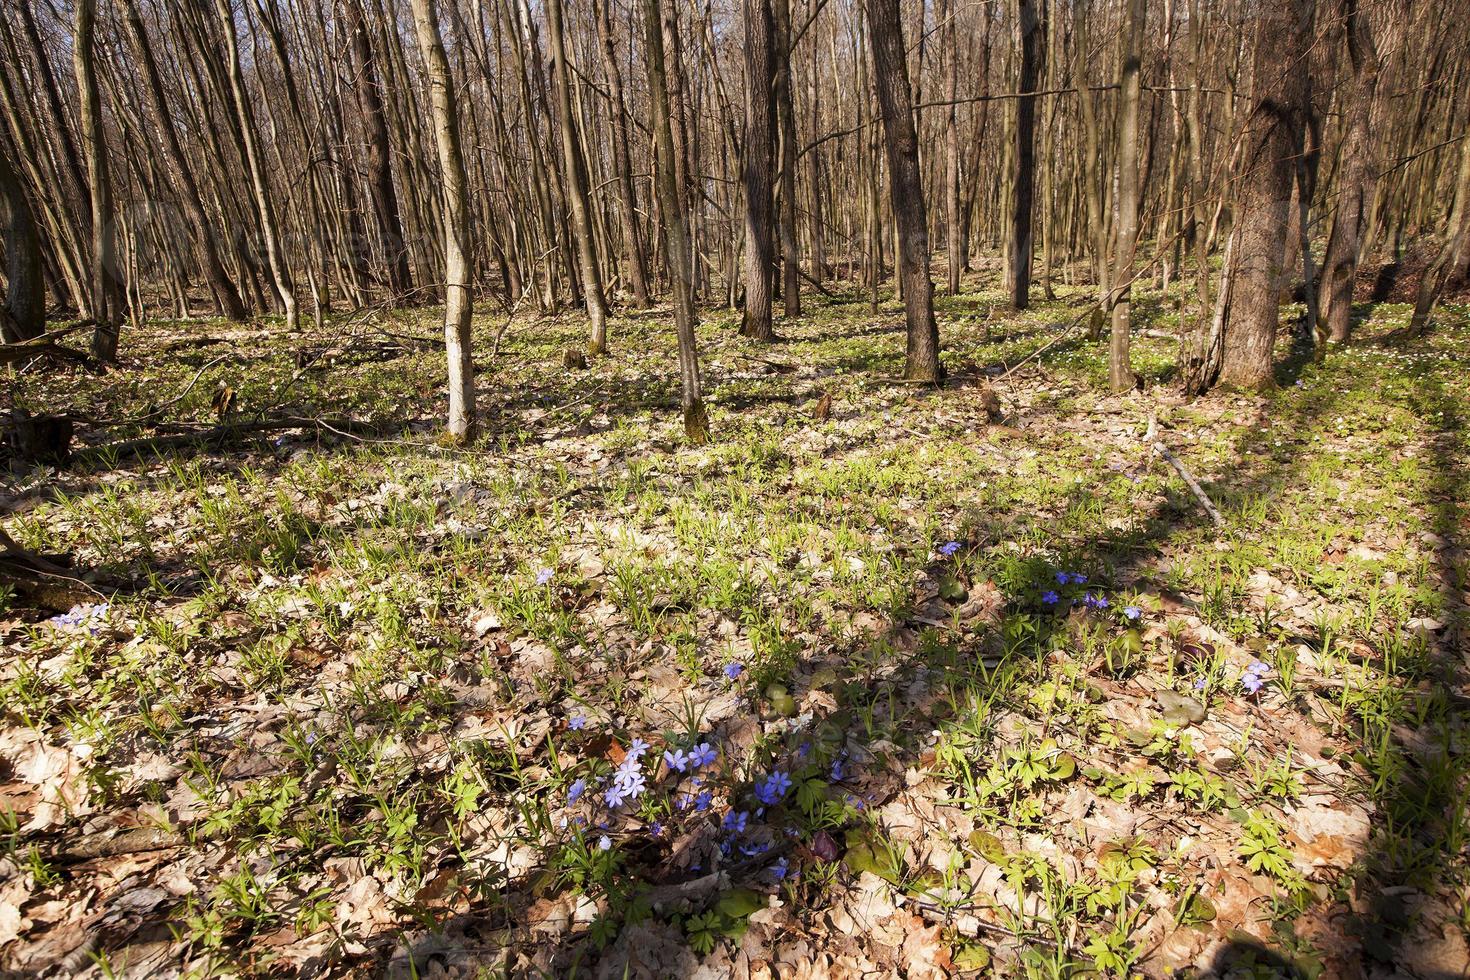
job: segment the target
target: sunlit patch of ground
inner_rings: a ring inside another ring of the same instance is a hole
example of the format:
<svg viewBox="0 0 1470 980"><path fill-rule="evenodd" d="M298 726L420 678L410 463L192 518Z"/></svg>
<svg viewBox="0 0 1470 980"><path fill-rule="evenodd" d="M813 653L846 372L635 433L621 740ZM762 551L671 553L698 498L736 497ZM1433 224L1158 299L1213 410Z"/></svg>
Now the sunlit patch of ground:
<svg viewBox="0 0 1470 980"><path fill-rule="evenodd" d="M16 405L77 413L88 445L159 434L158 423L206 422L221 385L235 390L237 417L326 417L379 423L366 435L300 428L143 461L90 453L73 470L16 477L14 536L132 590L56 622L2 598L4 727L0 735L0 966L19 975L697 976L1065 975L1186 972L1457 975L1465 966L1465 750L1466 310L1447 308L1431 338L1407 347L1384 342L1407 309L1369 308L1361 342L1316 365L1283 347L1279 392L1185 402L1172 393L1173 340L1139 335L1134 355L1146 392L1105 397L1105 348L1064 329L1086 306L1080 289L1016 315L980 289L939 303L950 383L940 392L892 382L904 355L901 307L815 297L774 347L739 340L734 313L706 315L702 351L716 442L700 450L679 445L672 330L663 312L613 323L613 355L580 372L560 366L582 334L576 318L512 323L491 360L498 320L479 324L486 443L464 452L434 444L444 396L431 312L339 325L329 337L165 322L130 340L127 368L100 378L19 376ZM1144 438L1151 425L1226 516L1220 530ZM1174 297L1141 297L1151 335L1177 327ZM988 426L980 397L991 382L1006 418Z"/></svg>

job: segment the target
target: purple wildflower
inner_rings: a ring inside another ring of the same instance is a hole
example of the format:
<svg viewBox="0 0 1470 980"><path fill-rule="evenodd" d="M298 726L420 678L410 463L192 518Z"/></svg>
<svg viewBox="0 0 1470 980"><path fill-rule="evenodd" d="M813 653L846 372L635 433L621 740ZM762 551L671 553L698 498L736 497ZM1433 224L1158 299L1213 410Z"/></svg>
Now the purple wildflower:
<svg viewBox="0 0 1470 980"><path fill-rule="evenodd" d="M940 554L947 558L952 557L960 550L961 544L957 541L949 541L942 545L937 549Z"/></svg>
<svg viewBox="0 0 1470 980"><path fill-rule="evenodd" d="M663 752L663 761L670 771L685 772L689 764L690 760L689 756L683 750L674 750Z"/></svg>
<svg viewBox="0 0 1470 980"><path fill-rule="evenodd" d="M1046 590L1041 595L1042 602L1047 605L1054 605L1058 603L1060 599L1059 594L1053 590Z"/></svg>
<svg viewBox="0 0 1470 980"><path fill-rule="evenodd" d="M729 680L733 681L739 678L744 670L744 666L740 663L735 661L731 661L724 666L723 671L724 676Z"/></svg>
<svg viewBox="0 0 1470 980"><path fill-rule="evenodd" d="M580 731L585 728L587 721L585 715L579 714L570 719L568 723L569 729L573 731Z"/></svg>
<svg viewBox="0 0 1470 980"><path fill-rule="evenodd" d="M535 581L538 586L543 586L550 582L554 575L554 570L550 568L542 568L536 572Z"/></svg>
<svg viewBox="0 0 1470 980"><path fill-rule="evenodd" d="M780 802L792 786L792 782L789 776L784 772L777 771L769 775L755 790L755 795L760 802L767 805L774 805Z"/></svg>
<svg viewBox="0 0 1470 980"><path fill-rule="evenodd" d="M587 786L586 780L580 777L569 787L567 801L569 805L577 802L585 793Z"/></svg>
<svg viewBox="0 0 1470 980"><path fill-rule="evenodd" d="M722 821L722 829L728 832L737 834L745 831L748 820L748 814L743 811L731 811L725 815Z"/></svg>
<svg viewBox="0 0 1470 980"><path fill-rule="evenodd" d="M1142 611L1139 607L1130 605L1123 608L1124 615L1130 620L1137 620L1142 616Z"/></svg>
<svg viewBox="0 0 1470 980"><path fill-rule="evenodd" d="M707 741L694 747L689 751L688 758L689 764L694 768L702 768L713 764L717 757L716 751Z"/></svg>

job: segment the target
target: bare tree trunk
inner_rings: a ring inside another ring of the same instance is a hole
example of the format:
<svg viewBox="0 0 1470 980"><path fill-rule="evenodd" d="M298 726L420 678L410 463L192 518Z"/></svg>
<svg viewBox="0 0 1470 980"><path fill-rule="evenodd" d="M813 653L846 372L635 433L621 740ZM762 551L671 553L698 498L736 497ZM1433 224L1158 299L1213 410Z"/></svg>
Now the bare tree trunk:
<svg viewBox="0 0 1470 980"><path fill-rule="evenodd" d="M1305 56L1314 0L1270 0L1256 20L1251 117L1247 120L1235 199L1233 268L1226 271L1231 281L1229 293L1223 295L1222 342L1218 384L1243 388L1264 388L1273 385L1273 349L1277 331L1288 213L1304 111Z"/></svg>
<svg viewBox="0 0 1470 980"><path fill-rule="evenodd" d="M1198 311L1194 323L1187 330L1181 324L1180 367L1182 386L1187 392L1197 392L1207 386L1199 375L1207 360L1205 352L1209 345L1208 337L1212 315L1207 231L1208 207L1206 196L1208 185L1204 153L1204 129L1201 118L1205 35L1199 0L1189 0L1189 28L1192 47L1191 70L1185 117L1189 144L1190 194L1192 199L1190 236L1195 264Z"/></svg>
<svg viewBox="0 0 1470 980"><path fill-rule="evenodd" d="M35 58L40 92L48 110L54 138L64 165L64 170L81 202L81 218L89 227L92 219L87 178L64 111L55 73L36 24L32 3L18 3L14 4L20 15L21 25Z"/></svg>
<svg viewBox="0 0 1470 980"><path fill-rule="evenodd" d="M435 134L442 174L445 246L445 336L449 382L448 438L459 445L474 440L479 432L471 342L473 242L469 206L468 182L462 149L456 93L439 26L435 0L411 0L418 41L427 70Z"/></svg>
<svg viewBox="0 0 1470 980"><path fill-rule="evenodd" d="M609 110L614 167L620 198L620 214L623 231L625 262L636 309L648 309L651 305L647 269L637 214L637 198L630 159L625 99L621 72L613 40L610 10L613 0L595 0L597 8L597 24L610 98Z"/></svg>
<svg viewBox="0 0 1470 980"><path fill-rule="evenodd" d="M1088 47L1088 4L1080 4L1076 7L1074 34L1074 78L1084 139L1081 151L1082 172L1099 307L1106 309L1111 291L1111 270L1109 261L1106 216L1104 212L1102 179L1099 170L1102 157L1100 136L1093 95L1088 86L1086 68L1090 61Z"/></svg>
<svg viewBox="0 0 1470 980"><path fill-rule="evenodd" d="M587 166L574 116L571 71L567 63L561 0L547 0L548 27L552 54L554 79L567 184L566 190L575 233L584 301L590 324L588 352L595 357L607 353L607 319L606 304L590 211Z"/></svg>
<svg viewBox="0 0 1470 980"><path fill-rule="evenodd" d="M939 357L939 338L933 309L927 217L919 166L912 100L907 71L898 0L867 0L868 31L889 167L891 204L898 233L898 260L906 310L907 336L905 379L937 383L944 379Z"/></svg>
<svg viewBox="0 0 1470 980"><path fill-rule="evenodd" d="M299 330L299 314L294 285L283 253L280 233L259 150L249 95L246 90L240 59L234 16L230 0L214 0L225 45L225 58L234 112L237 117L242 146L273 281L283 306L287 330Z"/></svg>
<svg viewBox="0 0 1470 980"><path fill-rule="evenodd" d="M695 179L694 151L696 120L689 116L689 86L684 65L682 37L679 26L678 5L672 2L663 2L660 9L664 48L664 76L667 89L671 131L675 153L675 180L685 207L684 218L690 268L690 283L695 297L699 293L702 279L698 257L695 253L697 234L697 218L696 203L700 198Z"/></svg>
<svg viewBox="0 0 1470 980"><path fill-rule="evenodd" d="M1028 307L1034 246L1033 223L1035 177L1035 95L1025 94L1016 100L1016 123L1014 149L1014 165L1011 200L1010 251L1006 286L1012 305L1016 310ZM1020 73L1018 91L1028 93L1036 92L1043 70L1046 29L1044 0L1021 0L1017 0L1018 28L1020 35Z"/></svg>
<svg viewBox="0 0 1470 980"><path fill-rule="evenodd" d="M774 0L773 8L775 49L775 100L780 149L779 234L781 243L783 275L782 288L784 315L789 318L799 317L802 313L796 223L796 176L797 160L796 131L791 63L792 30L790 0Z"/></svg>
<svg viewBox="0 0 1470 980"><path fill-rule="evenodd" d="M193 163L185 156L170 113L155 57L144 27L140 7L128 6L125 15L148 94L148 104L169 159L177 173L183 192L183 204L198 234L205 275L220 311L227 318L236 321L247 320L248 312L219 255L216 236L217 232L206 213L202 196L193 171Z"/></svg>
<svg viewBox="0 0 1470 980"><path fill-rule="evenodd" d="M1118 192L1115 289L1113 294L1109 365L1110 383L1114 393L1133 389L1138 382L1130 363L1131 287L1139 226L1140 181L1138 143L1141 57L1146 14L1145 0L1127 0L1121 35L1123 47L1121 70L1117 160Z"/></svg>
<svg viewBox="0 0 1470 980"><path fill-rule="evenodd" d="M1470 138L1463 138L1460 143L1458 170L1451 210L1447 220L1443 241L1434 261L1422 274L1410 327L1410 334L1422 335L1427 329L1431 312L1446 283L1454 272L1454 264L1457 255L1462 255L1470 245Z"/></svg>
<svg viewBox="0 0 1470 980"><path fill-rule="evenodd" d="M5 153L0 152L0 217L6 261L7 292L4 305L0 310L0 338L7 344L39 336L45 330L45 285L40 246L33 214L17 174Z"/></svg>
<svg viewBox="0 0 1470 980"><path fill-rule="evenodd" d="M102 122L99 90L95 67L95 40L96 0L78 0L75 10L74 60L79 99L79 118L89 183L91 218L91 274L92 316L96 322L92 344L93 355L100 361L109 362L116 360L120 324L126 303L116 272L115 230L110 177Z"/></svg>
<svg viewBox="0 0 1470 980"><path fill-rule="evenodd" d="M663 16L660 0L643 0L651 121L655 145L655 182L663 213L667 259L671 274L681 379L681 402L685 435L694 444L705 444L710 438L708 416L703 402L695 333L695 316L684 197L676 179L677 157L670 117L681 108L671 103L666 73L662 26Z"/></svg>
<svg viewBox="0 0 1470 980"><path fill-rule="evenodd" d="M1353 287L1377 183L1376 135L1371 130L1381 69L1395 46L1390 38L1389 49L1381 53L1369 13L1357 0L1341 0L1340 8L1353 74L1338 175L1339 185L1333 221L1323 261L1318 308L1323 322L1319 329L1330 343L1345 343L1350 337ZM1391 34L1398 31L1391 12L1384 20Z"/></svg>
<svg viewBox="0 0 1470 980"><path fill-rule="evenodd" d="M402 298L412 291L413 285L403 224L391 169L392 146L385 116L382 85L378 69L378 62L361 5L364 0L345 0L346 24L353 52L355 87L366 137L365 156L369 193L373 202L374 218L387 268L389 289L393 297Z"/></svg>
<svg viewBox="0 0 1470 980"><path fill-rule="evenodd" d="M746 118L743 169L746 241L745 274L746 299L741 335L768 342L774 338L771 308L772 270L774 262L772 186L774 116L773 109L774 66L772 60L774 26L770 0L743 0L746 74Z"/></svg>
<svg viewBox="0 0 1470 980"><path fill-rule="evenodd" d="M960 293L960 280L965 262L963 238L961 230L961 164L958 118L959 42L958 24L959 14L952 0L944 0L938 16L947 23L945 31L948 48L948 64L946 78L946 98L949 103L945 118L945 156L944 183L946 210L946 243L948 286L950 296Z"/></svg>

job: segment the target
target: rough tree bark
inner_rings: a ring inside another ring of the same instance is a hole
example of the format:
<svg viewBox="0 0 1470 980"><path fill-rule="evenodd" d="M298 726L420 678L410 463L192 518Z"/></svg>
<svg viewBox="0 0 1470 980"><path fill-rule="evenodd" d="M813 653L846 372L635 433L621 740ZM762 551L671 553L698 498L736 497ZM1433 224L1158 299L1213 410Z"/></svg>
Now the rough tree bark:
<svg viewBox="0 0 1470 980"><path fill-rule="evenodd" d="M427 70L435 136L442 174L445 269L445 336L449 382L448 438L459 445L471 441L479 434L471 343L472 293L471 261L473 252L467 175L463 156L457 100L439 24L435 0L412 0L412 9L419 45Z"/></svg>
<svg viewBox="0 0 1470 980"><path fill-rule="evenodd" d="M3 239L6 262L7 292L4 307L0 309L0 338L7 344L38 337L45 328L45 300L44 275L39 240L33 214L17 174L5 153L0 152L0 235Z"/></svg>
<svg viewBox="0 0 1470 980"><path fill-rule="evenodd" d="M744 261L745 303L741 334L762 341L774 340L771 300L774 257L772 184L774 119L773 104L774 68L772 54L774 27L771 0L743 0L746 77L746 118L742 175L745 193L746 252Z"/></svg>
<svg viewBox="0 0 1470 980"><path fill-rule="evenodd" d="M939 357L939 338L933 310L933 286L930 274L930 252L926 209L919 167L917 139L898 0L866 0L868 31L889 168L891 205L898 231L898 261L906 310L907 334L906 379L939 384L944 379Z"/></svg>
<svg viewBox="0 0 1470 980"><path fill-rule="evenodd" d="M1279 318L1279 304L1291 192L1296 170L1295 154L1304 120L1305 55L1314 0L1269 0L1255 18L1251 110L1247 119L1234 199L1233 255L1224 275L1230 286L1222 289L1220 361L1216 384L1241 388L1264 388L1273 385L1272 356Z"/></svg>

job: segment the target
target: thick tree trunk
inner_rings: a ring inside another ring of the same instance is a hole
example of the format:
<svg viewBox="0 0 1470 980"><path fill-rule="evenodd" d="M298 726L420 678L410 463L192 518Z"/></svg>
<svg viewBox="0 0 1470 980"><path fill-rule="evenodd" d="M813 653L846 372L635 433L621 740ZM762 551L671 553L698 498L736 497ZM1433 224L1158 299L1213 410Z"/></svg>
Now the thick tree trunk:
<svg viewBox="0 0 1470 980"><path fill-rule="evenodd" d="M411 0L418 41L427 71L435 134L442 175L445 270L445 336L449 382L448 439L461 444L473 441L479 433L471 341L473 247L467 176L463 155L456 95L439 25L435 0Z"/></svg>
<svg viewBox="0 0 1470 980"><path fill-rule="evenodd" d="M34 216L17 174L6 155L0 151L0 235L3 239L6 262L7 292L4 307L0 311L0 339L7 344L38 337L45 329L45 301L44 270Z"/></svg>
<svg viewBox="0 0 1470 980"><path fill-rule="evenodd" d="M614 168L620 199L620 209L626 270L633 296L633 305L639 309L649 309L651 304L642 237L638 222L637 197L631 168L625 98L621 72L613 39L610 10L613 0L595 0L597 8L597 26L610 98L609 110Z"/></svg>
<svg viewBox="0 0 1470 980"><path fill-rule="evenodd" d="M1312 0L1270 0L1256 20L1253 62L1253 91L1238 171L1234 210L1234 248L1228 293L1222 290L1221 353L1218 384L1241 388L1264 388L1273 385L1273 349L1277 331L1289 206L1304 118L1305 53L1312 13Z"/></svg>
<svg viewBox="0 0 1470 980"><path fill-rule="evenodd" d="M548 23L566 183L566 190L576 242L584 302L590 325L588 353L596 357L607 353L607 318L606 303L592 222L587 167L573 109L571 70L567 62L561 0L547 0Z"/></svg>
<svg viewBox="0 0 1470 980"><path fill-rule="evenodd" d="M1035 95L1022 95L1016 102L1016 118L1010 218L1009 258L1006 281L1007 292L1013 308L1022 309L1028 307L1034 246L1033 223L1035 177ZM1038 0L1017 0L1017 21L1020 34L1020 67L1018 91L1027 93L1036 92L1044 67L1044 49L1046 37L1045 5L1038 7Z"/></svg>
<svg viewBox="0 0 1470 980"><path fill-rule="evenodd" d="M898 0L867 0L868 32L889 167L891 204L898 231L898 262L906 310L907 332L907 352L905 379L938 383L944 378L939 358L939 339L933 308L927 216L919 167L917 139Z"/></svg>
<svg viewBox="0 0 1470 980"><path fill-rule="evenodd" d="M663 214L667 259L671 275L681 380L681 402L685 434L691 443L702 444L709 441L709 421L703 401L695 334L695 316L684 196L677 180L677 155L670 118L683 111L680 106L671 102L666 69L662 26L663 16L661 0L643 0L651 121L655 145L654 178Z"/></svg>
<svg viewBox="0 0 1470 980"><path fill-rule="evenodd" d="M1115 289L1113 295L1109 366L1110 382L1113 392L1130 391L1137 383L1129 356L1131 325L1131 288L1139 226L1140 181L1138 144L1141 58L1146 12L1146 0L1127 0L1121 34L1123 46L1120 85L1120 99L1117 129L1118 146L1117 153L1118 192Z"/></svg>
<svg viewBox="0 0 1470 980"><path fill-rule="evenodd" d="M774 120L773 103L774 67L772 56L774 26L770 0L743 0L746 76L746 118L742 174L745 193L745 306L741 335L764 341L773 340L771 299L774 258L772 185Z"/></svg>
<svg viewBox="0 0 1470 980"><path fill-rule="evenodd" d="M382 84L378 68L378 61L361 4L364 0L345 0L346 25L353 53L356 94L365 133L365 159L369 192L373 204L374 220L387 269L389 290L396 299L409 295L413 287L403 223L391 168L392 145L385 115Z"/></svg>

